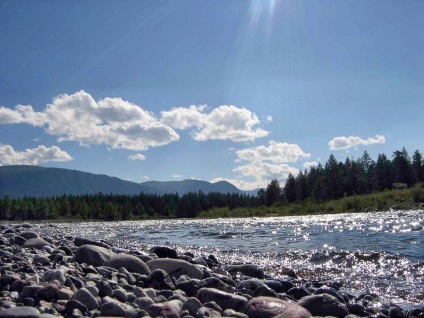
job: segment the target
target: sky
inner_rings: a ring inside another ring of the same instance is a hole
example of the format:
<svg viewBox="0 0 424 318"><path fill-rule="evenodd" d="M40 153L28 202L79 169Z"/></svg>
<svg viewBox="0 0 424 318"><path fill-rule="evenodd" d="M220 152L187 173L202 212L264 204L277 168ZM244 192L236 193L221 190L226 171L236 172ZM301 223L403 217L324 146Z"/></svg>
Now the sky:
<svg viewBox="0 0 424 318"><path fill-rule="evenodd" d="M321 163L325 164L331 154L343 162L347 157L357 159L366 151L376 160L379 153L389 155L405 146L411 155L416 150L424 151L424 1L379 1L357 0L335 1L248 0L110 1L1 0L0 5L0 166L25 164L71 169L112 176L136 182L199 179L214 182L226 179L244 191L264 187L275 177L283 185L287 176Z"/></svg>

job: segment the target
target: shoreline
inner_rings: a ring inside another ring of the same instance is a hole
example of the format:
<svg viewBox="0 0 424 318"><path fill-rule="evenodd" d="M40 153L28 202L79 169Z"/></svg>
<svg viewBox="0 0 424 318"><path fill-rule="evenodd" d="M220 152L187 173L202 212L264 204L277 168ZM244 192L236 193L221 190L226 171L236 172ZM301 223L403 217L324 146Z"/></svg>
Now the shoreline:
<svg viewBox="0 0 424 318"><path fill-rule="evenodd" d="M169 247L158 247L148 250L124 249L103 240L94 241L80 237L73 237L63 233L54 233L53 237L47 235L39 236L32 224L10 225L4 223L1 227L4 244L1 249L1 290L3 297L0 307L9 309L0 310L0 315L8 315L14 311L27 310L40 317L75 316L79 314L91 317L118 315L130 317L157 317L167 312L166 317L206 317L210 314L232 317L273 317L279 315L286 317L334 316L338 317L373 316L396 318L401 317L423 317L424 309L419 305L406 309L390 303L382 304L378 295L359 291L354 295L344 290L341 281L309 281L301 278L290 268L279 278L268 276L259 266L250 264L222 264L213 254L206 257L187 252L182 254ZM310 303L322 302L322 312L318 313ZM101 292L105 288L109 292Z"/></svg>

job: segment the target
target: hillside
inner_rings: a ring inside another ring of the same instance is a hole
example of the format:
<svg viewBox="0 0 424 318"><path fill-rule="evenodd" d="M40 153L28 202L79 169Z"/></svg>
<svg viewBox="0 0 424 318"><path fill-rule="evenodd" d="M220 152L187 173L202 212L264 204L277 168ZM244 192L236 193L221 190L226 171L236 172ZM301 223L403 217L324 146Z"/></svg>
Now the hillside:
<svg viewBox="0 0 424 318"><path fill-rule="evenodd" d="M48 168L36 166L0 166L0 198L7 195L13 198L17 198L26 196L37 197L48 197L65 195L92 194L101 192L105 194L124 194L129 195L142 193L153 194L177 193L181 195L190 192L201 191L205 193L213 192L230 193L244 193L233 185L225 181L221 181L213 184L206 181L195 180L173 181L165 182L151 181L142 183L138 183L122 180L118 178L105 175L100 175L74 170L55 168Z"/></svg>

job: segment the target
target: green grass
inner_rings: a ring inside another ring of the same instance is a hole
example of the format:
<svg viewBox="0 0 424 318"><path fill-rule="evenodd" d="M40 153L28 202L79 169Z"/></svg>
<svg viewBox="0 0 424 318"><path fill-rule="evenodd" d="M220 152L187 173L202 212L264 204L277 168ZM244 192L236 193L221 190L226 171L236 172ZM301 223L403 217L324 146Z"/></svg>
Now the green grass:
<svg viewBox="0 0 424 318"><path fill-rule="evenodd" d="M228 207L224 208L217 208L206 211L199 214L198 218L226 218L280 216L301 215L311 215L316 214L368 212L375 211L386 211L390 209L401 210L420 209L424 209L424 184L418 184L409 189L386 190L382 192L364 195L358 195L347 197L341 199L322 202L317 202L309 198L301 202L286 204L278 203L270 207L261 206L254 208L238 208L231 210Z"/></svg>

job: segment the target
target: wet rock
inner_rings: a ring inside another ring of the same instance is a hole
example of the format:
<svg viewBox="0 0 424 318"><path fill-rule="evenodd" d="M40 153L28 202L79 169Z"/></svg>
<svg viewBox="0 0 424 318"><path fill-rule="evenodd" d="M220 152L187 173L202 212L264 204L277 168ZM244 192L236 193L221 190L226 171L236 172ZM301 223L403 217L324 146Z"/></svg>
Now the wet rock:
<svg viewBox="0 0 424 318"><path fill-rule="evenodd" d="M149 275L151 271L149 267L140 259L132 255L126 254L119 254L112 257L107 261L103 264L106 266L117 269L123 267L130 272L139 273L137 274L145 275Z"/></svg>
<svg viewBox="0 0 424 318"><path fill-rule="evenodd" d="M154 253L155 254L160 258L166 258L177 259L178 257L177 251L171 248L163 246L157 246L150 249L150 253Z"/></svg>
<svg viewBox="0 0 424 318"><path fill-rule="evenodd" d="M151 298L146 296L147 297L141 297L137 298L134 302L138 305L140 309L147 310L150 305L154 304L154 302Z"/></svg>
<svg viewBox="0 0 424 318"><path fill-rule="evenodd" d="M245 297L228 293L212 288L201 288L198 292L196 297L203 303L208 303L206 302L214 301L223 309L232 309L236 311L244 312L247 306L248 301Z"/></svg>
<svg viewBox="0 0 424 318"><path fill-rule="evenodd" d="M153 317L175 318L179 318L180 314L183 304L181 301L177 300L174 300L170 301L153 304L148 307L148 313Z"/></svg>
<svg viewBox="0 0 424 318"><path fill-rule="evenodd" d="M345 305L340 303L337 298L328 294L322 294L320 295L312 295L304 297L299 300L298 304L306 309L314 316L332 316L342 318L348 315L349 312Z"/></svg>
<svg viewBox="0 0 424 318"><path fill-rule="evenodd" d="M322 294L326 293L327 294L331 295L335 297L342 303L346 302L345 301L343 297L339 294L337 290L328 286L323 286L319 288L314 292L315 295Z"/></svg>
<svg viewBox="0 0 424 318"><path fill-rule="evenodd" d="M253 292L253 297L267 296L270 297L278 298L278 294L273 290L266 285L262 285L255 289L254 294Z"/></svg>
<svg viewBox="0 0 424 318"><path fill-rule="evenodd" d="M255 278L264 279L265 276L263 270L258 267L257 265L251 264L246 264L244 265L233 265L226 267L226 270L231 274L239 272L243 274L244 275Z"/></svg>
<svg viewBox="0 0 424 318"><path fill-rule="evenodd" d="M160 259L155 259L147 262L147 266L152 270L161 269L168 273L172 277L178 278L182 275L186 275L191 278L198 279L203 279L203 271L196 266L185 261L181 260L174 259L170 259L158 258Z"/></svg>
<svg viewBox="0 0 424 318"><path fill-rule="evenodd" d="M283 313L291 302L285 299L280 299L272 297L257 297L252 299L248 302L246 312L250 318L270 318Z"/></svg>
<svg viewBox="0 0 424 318"><path fill-rule="evenodd" d="M21 307L15 307L7 309L4 309L0 308L0 317L7 318L14 318L18 317L27 318L36 318L40 317L40 311L33 307L23 306L19 306Z"/></svg>
<svg viewBox="0 0 424 318"><path fill-rule="evenodd" d="M77 262L84 263L95 266L101 266L112 258L115 254L115 253L105 248L99 246L91 245L81 245L75 252L74 257Z"/></svg>
<svg viewBox="0 0 424 318"><path fill-rule="evenodd" d="M297 300L298 300L306 296L310 295L310 293L304 286L300 286L298 287L294 287L287 291L287 294L291 296Z"/></svg>
<svg viewBox="0 0 424 318"><path fill-rule="evenodd" d="M214 288L228 292L235 292L236 288L227 284L223 282L219 279L215 277L210 277L201 281L202 287L205 287Z"/></svg>
<svg viewBox="0 0 424 318"><path fill-rule="evenodd" d="M389 317L392 318L406 318L406 316L405 314L400 308L396 307L391 307L388 313Z"/></svg>

